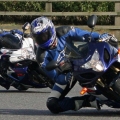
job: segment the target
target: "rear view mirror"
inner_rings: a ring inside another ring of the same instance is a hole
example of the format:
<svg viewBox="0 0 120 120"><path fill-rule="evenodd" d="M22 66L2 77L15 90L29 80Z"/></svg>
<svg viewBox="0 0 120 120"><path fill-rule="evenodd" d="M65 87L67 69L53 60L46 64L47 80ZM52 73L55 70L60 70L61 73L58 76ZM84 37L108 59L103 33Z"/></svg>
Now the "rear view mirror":
<svg viewBox="0 0 120 120"><path fill-rule="evenodd" d="M59 66L57 62L58 61L54 61L54 60L50 62L46 65L46 70L48 70L49 71L54 69L58 67Z"/></svg>
<svg viewBox="0 0 120 120"><path fill-rule="evenodd" d="M95 15L93 15L89 17L87 23L88 27L93 28L94 28L97 22L97 16Z"/></svg>
<svg viewBox="0 0 120 120"><path fill-rule="evenodd" d="M26 22L23 26L22 28L24 31L29 29L30 27L30 23L28 22Z"/></svg>

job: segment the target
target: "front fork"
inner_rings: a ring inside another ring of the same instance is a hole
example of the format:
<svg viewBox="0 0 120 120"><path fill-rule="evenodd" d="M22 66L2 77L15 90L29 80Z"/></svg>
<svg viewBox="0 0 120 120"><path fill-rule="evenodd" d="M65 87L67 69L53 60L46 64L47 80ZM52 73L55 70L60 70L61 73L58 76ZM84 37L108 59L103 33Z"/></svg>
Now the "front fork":
<svg viewBox="0 0 120 120"><path fill-rule="evenodd" d="M107 86L103 83L101 79L98 79L96 82L96 83L94 87L84 88L86 87L82 88L82 89L80 93L84 93L82 95L86 93L90 94L91 95L96 97L96 100L98 100L101 106L105 104L110 107L118 108L116 107L120 108L120 95L115 92L112 87L113 86Z"/></svg>

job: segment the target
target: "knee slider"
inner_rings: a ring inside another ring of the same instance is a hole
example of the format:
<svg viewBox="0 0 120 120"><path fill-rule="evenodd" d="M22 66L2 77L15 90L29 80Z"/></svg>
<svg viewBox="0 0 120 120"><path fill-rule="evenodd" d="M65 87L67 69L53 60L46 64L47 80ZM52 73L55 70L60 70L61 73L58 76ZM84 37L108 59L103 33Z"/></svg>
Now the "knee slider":
<svg viewBox="0 0 120 120"><path fill-rule="evenodd" d="M47 102L47 106L49 110L53 113L58 114L56 113L62 112L62 110L60 106L59 107L58 99L56 98L50 97L52 98L48 98Z"/></svg>

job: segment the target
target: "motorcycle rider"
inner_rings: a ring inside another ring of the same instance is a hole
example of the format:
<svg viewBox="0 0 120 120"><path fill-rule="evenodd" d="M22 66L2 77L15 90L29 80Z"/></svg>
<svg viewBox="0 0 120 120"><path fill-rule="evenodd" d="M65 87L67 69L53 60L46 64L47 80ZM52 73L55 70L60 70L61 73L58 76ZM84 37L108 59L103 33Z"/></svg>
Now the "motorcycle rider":
<svg viewBox="0 0 120 120"><path fill-rule="evenodd" d="M54 60L60 63L60 62L64 60L65 55L65 51L64 51L66 43L66 42L74 40L78 40L78 42L81 37L88 38L90 33L91 32L77 28L72 27L74 26L62 26L55 29L54 25L51 20L46 17L42 16L35 19L31 22L31 34L33 38L38 45L37 53L36 58L40 65L44 70L48 76L52 78L55 82L55 83L47 100L47 102L46 104L49 110L53 113L57 113L66 111L71 110L78 110L83 107L94 107L99 110L100 108L99 102L95 98L88 95L76 97L65 97L67 94L73 87L77 81L77 80L74 79L72 80L72 73L70 72L63 74L60 73L56 70L47 71L46 69L46 65L51 61ZM105 34L100 35L100 34L96 32L92 32L92 40L97 40L100 38L104 41L110 37L110 34L105 33ZM72 85L70 85L71 81L72 81ZM115 42L116 43L115 45L119 43ZM115 40L117 40L116 37Z"/></svg>

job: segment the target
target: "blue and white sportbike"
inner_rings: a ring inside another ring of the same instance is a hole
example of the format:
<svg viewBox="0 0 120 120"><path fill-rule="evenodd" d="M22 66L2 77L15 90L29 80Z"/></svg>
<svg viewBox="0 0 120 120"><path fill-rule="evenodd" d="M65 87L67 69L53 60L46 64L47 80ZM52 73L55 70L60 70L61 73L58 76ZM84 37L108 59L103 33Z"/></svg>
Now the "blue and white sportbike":
<svg viewBox="0 0 120 120"><path fill-rule="evenodd" d="M68 42L66 46L65 51L67 54L64 61L62 64L55 61L50 62L46 68L46 69L50 70L55 69L59 69L59 71L64 72L71 71L73 74L73 78L77 79L78 83L82 87L81 94L82 95L86 94L90 94L91 96L95 97L98 102L98 110L100 109L102 105L107 105L108 107L115 108L120 108L120 56L119 58L120 51L116 46L116 44L114 40L113 42L114 36L110 35L110 37L105 40L104 41L100 39L96 41L92 41L91 36L91 34L86 40L82 40L85 42L74 41L70 42ZM95 27L97 20L97 16L93 15L89 17L88 22L88 26L93 29ZM72 82L75 79L71 79L71 84ZM68 67L64 67L65 65L66 63ZM82 38L80 39L84 39L86 38Z"/></svg>
<svg viewBox="0 0 120 120"><path fill-rule="evenodd" d="M30 36L30 35L25 33L26 30L29 25L29 23L25 23L25 24L23 27L23 31L21 34L21 35L15 32L16 33L12 33L14 32L14 30L10 31L1 31L0 36L0 38L7 47L1 47L0 50L0 76L1 74L0 80L0 84L7 89L9 89L11 85L12 86L19 90L26 90L30 88L44 88L48 87L52 88L53 84L53 81L48 77L46 75L39 66L39 65L35 59L36 59L36 53L35 55L36 49L37 46L36 46L33 40ZM19 42L20 43L22 43L20 48L16 46L18 45L19 47ZM15 34L13 35L17 37L14 37L10 34ZM20 40L17 39L15 38L20 38L18 39ZM17 44L14 44L16 43L17 41ZM2 43L1 41L1 43L0 46ZM13 48L11 47L14 46ZM13 39L11 38L13 37Z"/></svg>

